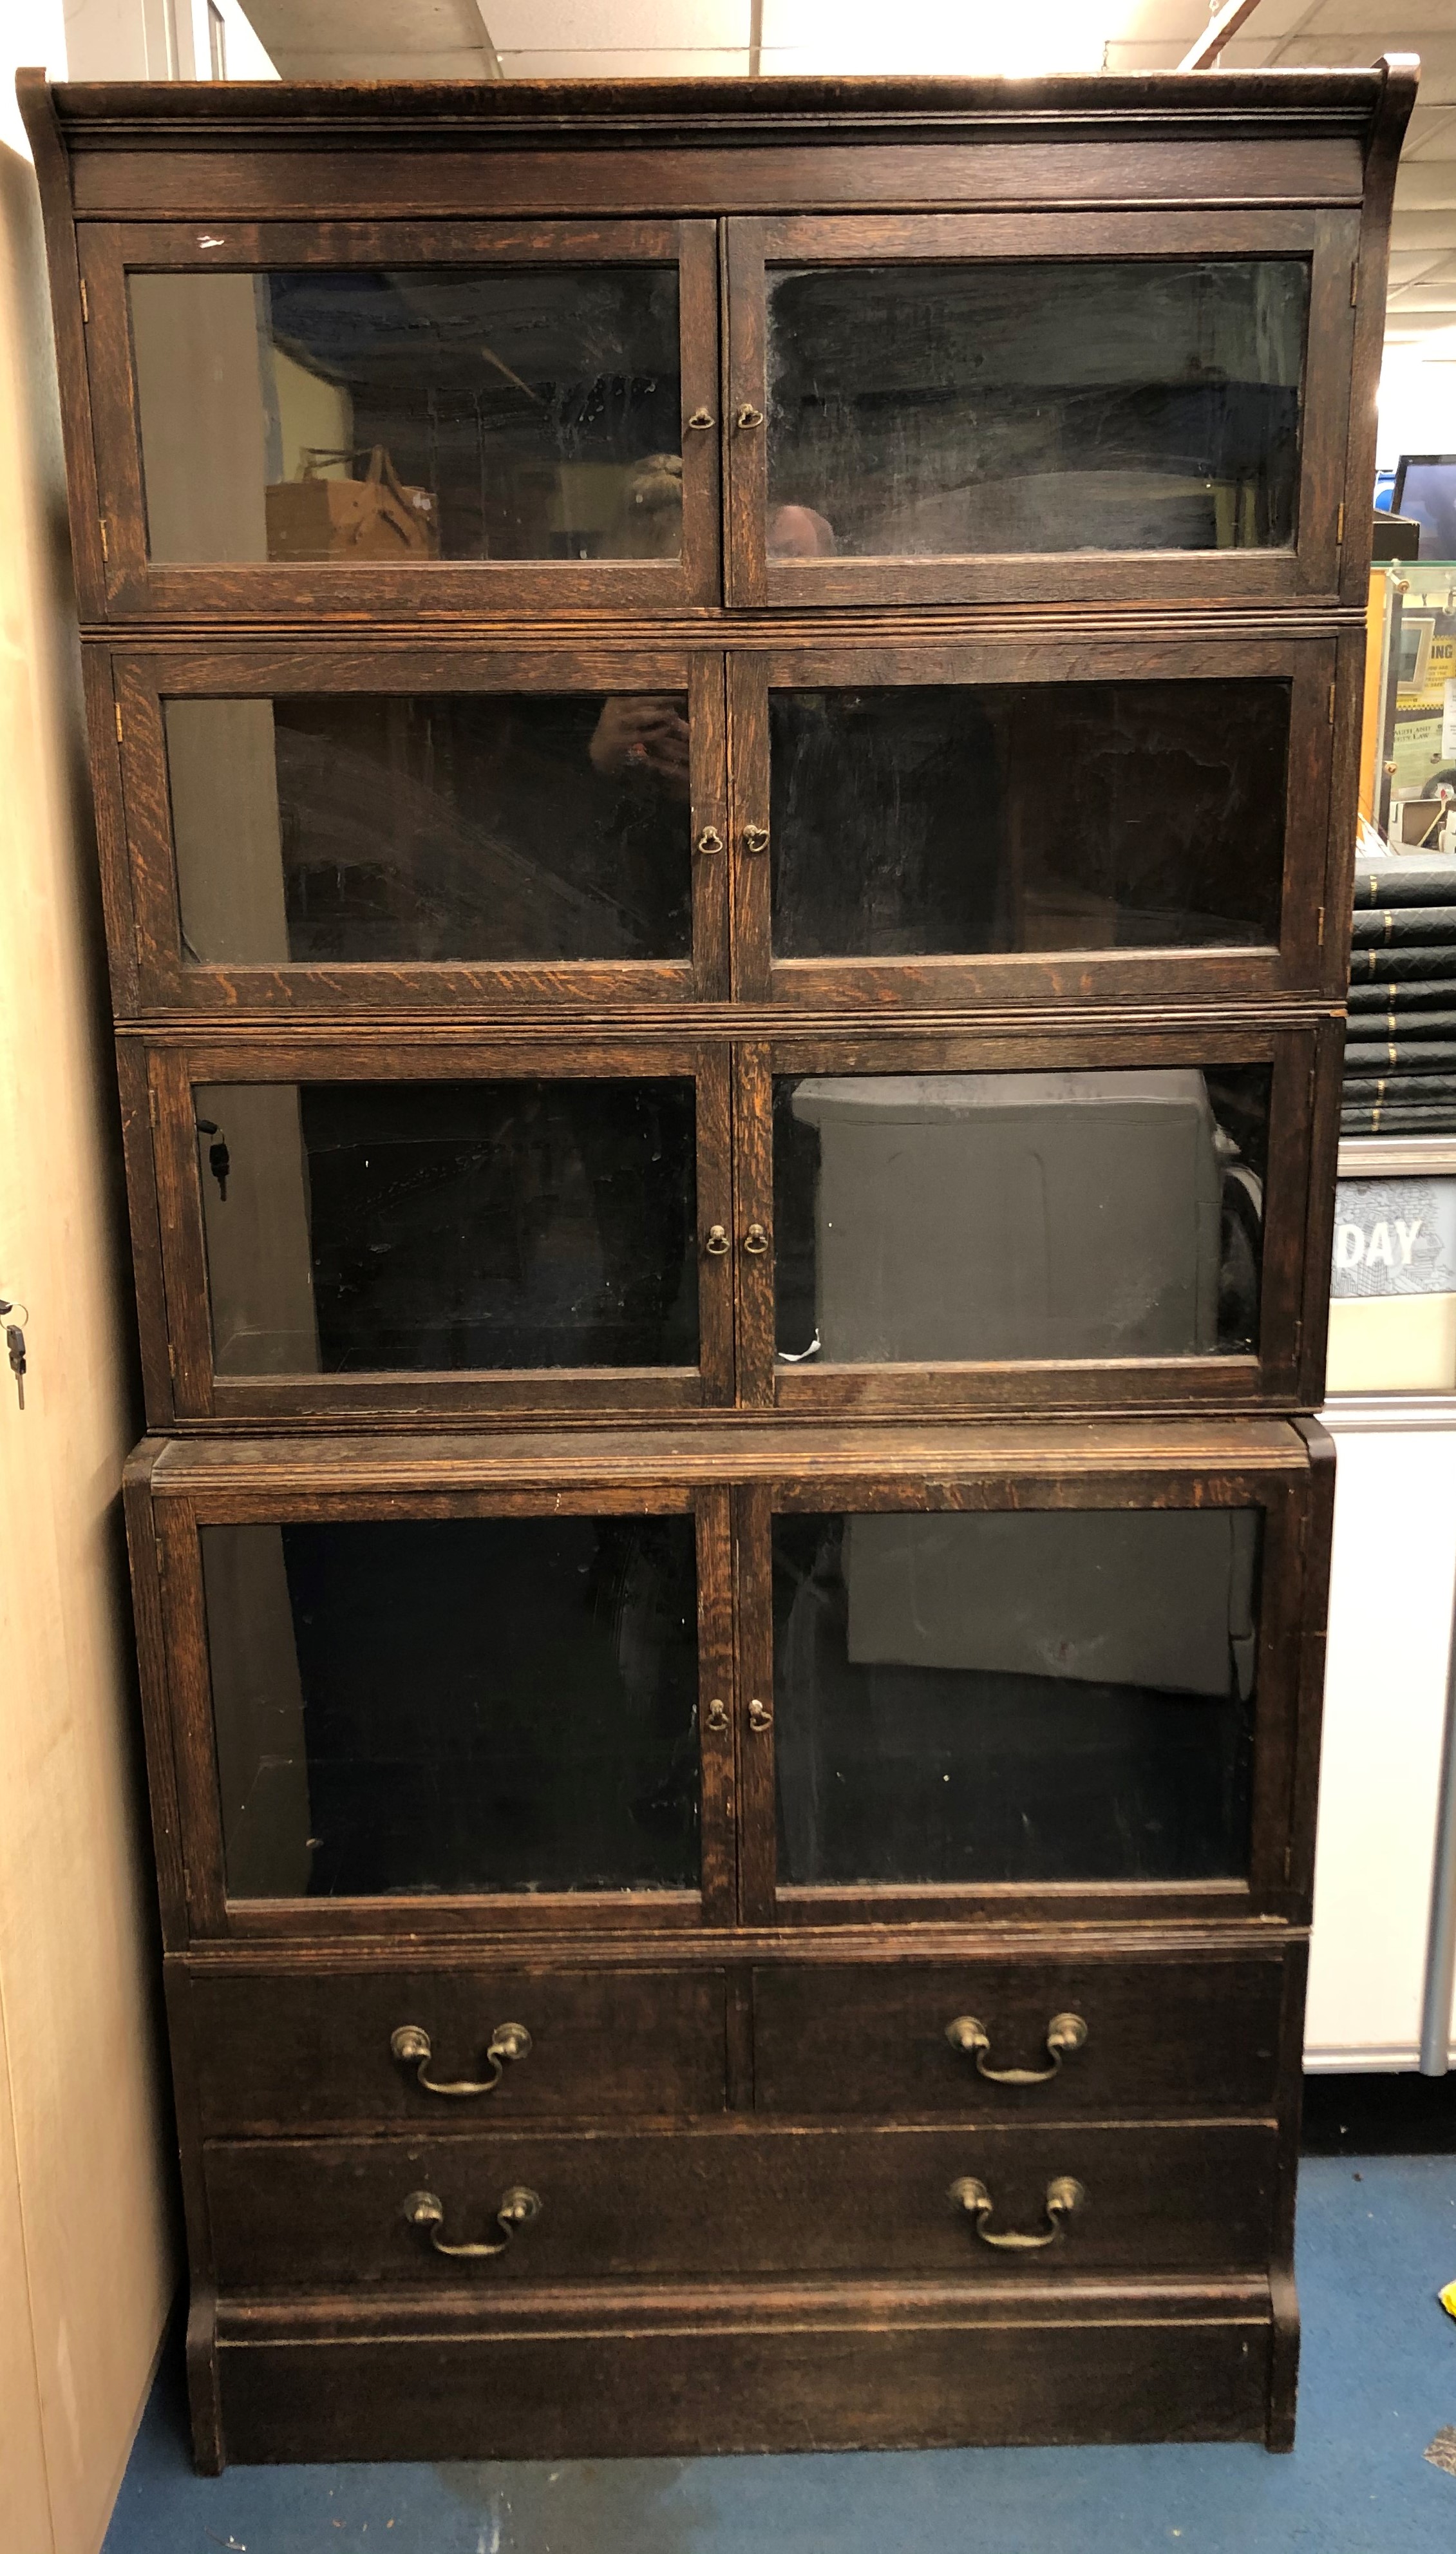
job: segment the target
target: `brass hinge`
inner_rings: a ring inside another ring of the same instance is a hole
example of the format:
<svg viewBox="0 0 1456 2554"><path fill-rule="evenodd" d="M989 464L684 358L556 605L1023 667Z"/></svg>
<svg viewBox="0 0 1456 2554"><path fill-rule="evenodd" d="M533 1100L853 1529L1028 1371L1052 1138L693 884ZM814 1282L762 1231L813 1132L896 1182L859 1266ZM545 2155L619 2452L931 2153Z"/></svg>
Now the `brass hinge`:
<svg viewBox="0 0 1456 2554"><path fill-rule="evenodd" d="M1358 298L1359 267L1358 262L1352 266L1350 295L1350 306L1357 306Z"/></svg>
<svg viewBox="0 0 1456 2554"><path fill-rule="evenodd" d="M86 282L82 277L79 287L82 315L84 324L89 322L89 308Z"/></svg>
<svg viewBox="0 0 1456 2554"><path fill-rule="evenodd" d="M149 1112L153 1128L160 1128L160 1108L159 1096L155 1085L149 1085Z"/></svg>
<svg viewBox="0 0 1456 2554"><path fill-rule="evenodd" d="M174 1386L176 1378L176 1357L175 1346L172 1340L168 1338L168 1359L169 1374Z"/></svg>
<svg viewBox="0 0 1456 2554"><path fill-rule="evenodd" d="M121 706L119 702L114 706L115 728L116 738L119 743L123 741L123 718Z"/></svg>
<svg viewBox="0 0 1456 2554"><path fill-rule="evenodd" d="M1325 932L1326 906L1322 904L1318 909L1317 924L1317 946L1322 948Z"/></svg>
<svg viewBox="0 0 1456 2554"><path fill-rule="evenodd" d="M1338 507L1336 528L1336 546L1339 547L1343 545L1345 517L1345 507L1343 500Z"/></svg>
<svg viewBox="0 0 1456 2554"><path fill-rule="evenodd" d="M725 1809L726 1821L729 1826L735 1823L735 1805L732 1792L728 1789L725 1796Z"/></svg>
<svg viewBox="0 0 1456 2554"><path fill-rule="evenodd" d="M1292 1844L1288 1844L1285 1849L1284 1860L1284 1877L1287 1884L1291 1881L1292 1871Z"/></svg>
<svg viewBox="0 0 1456 2554"><path fill-rule="evenodd" d="M102 547L103 559L109 559L109 545L106 520L104 516L99 519L101 547Z"/></svg>
<svg viewBox="0 0 1456 2554"><path fill-rule="evenodd" d="M1327 723L1333 726L1335 722L1336 706L1336 682L1332 680L1329 686L1327 708Z"/></svg>

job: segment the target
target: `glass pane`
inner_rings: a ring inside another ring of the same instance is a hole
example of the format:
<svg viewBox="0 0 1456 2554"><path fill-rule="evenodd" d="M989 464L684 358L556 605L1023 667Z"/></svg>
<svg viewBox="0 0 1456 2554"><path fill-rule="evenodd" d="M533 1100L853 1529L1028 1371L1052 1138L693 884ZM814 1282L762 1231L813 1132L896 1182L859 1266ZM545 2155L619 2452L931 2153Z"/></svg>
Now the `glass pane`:
<svg viewBox="0 0 1456 2554"><path fill-rule="evenodd" d="M804 557L1288 546L1293 538L1308 267L1302 260L1200 260L843 266L774 273L768 278L769 551Z"/></svg>
<svg viewBox="0 0 1456 2554"><path fill-rule="evenodd" d="M856 1362L1166 1358L1246 1352L1257 1346L1270 1069L1259 1067L813 1077L775 1081L774 1159L778 1358Z"/></svg>
<svg viewBox="0 0 1456 2554"><path fill-rule="evenodd" d="M497 1368L696 1366L698 1355L694 1089L687 1080L227 1085L194 1089L215 1365L222 1375Z"/></svg>
<svg viewBox="0 0 1456 2554"><path fill-rule="evenodd" d="M335 694L255 699L170 699L164 706L183 951L189 963L286 964L681 959L690 955L689 736L686 698L667 695L495 695L380 696Z"/></svg>
<svg viewBox="0 0 1456 2554"><path fill-rule="evenodd" d="M774 1520L775 1704L780 1882L793 1884L1188 1879L1238 1875L1248 1867L1260 1519L1255 1510L782 1516Z"/></svg>
<svg viewBox="0 0 1456 2554"><path fill-rule="evenodd" d="M693 1519L608 1516L203 1527L201 1541L228 1894L235 1897L696 1887L699 1881L696 1579Z"/></svg>
<svg viewBox="0 0 1456 2554"><path fill-rule="evenodd" d="M1289 702L1288 683L1253 681L1036 684L771 693L769 697L774 952L785 959L1269 944L1279 939Z"/></svg>
<svg viewBox="0 0 1456 2554"><path fill-rule="evenodd" d="M130 278L131 320L150 551L153 560L425 564L431 559L665 558L680 555L682 515L678 296L675 267L316 269L261 274L137 274Z"/></svg>

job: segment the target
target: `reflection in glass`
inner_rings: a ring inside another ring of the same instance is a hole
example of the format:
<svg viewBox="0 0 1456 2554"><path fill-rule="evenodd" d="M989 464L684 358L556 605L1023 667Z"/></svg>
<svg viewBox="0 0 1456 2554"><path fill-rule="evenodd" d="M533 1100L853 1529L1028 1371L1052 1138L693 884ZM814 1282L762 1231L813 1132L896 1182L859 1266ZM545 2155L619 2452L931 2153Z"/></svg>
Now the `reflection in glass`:
<svg viewBox="0 0 1456 2554"><path fill-rule="evenodd" d="M776 1516L773 1526L779 1882L792 1885L1162 1880L1239 1876L1248 1865L1260 1522L1257 1512L1206 1510Z"/></svg>
<svg viewBox="0 0 1456 2554"><path fill-rule="evenodd" d="M769 693L774 951L787 959L1270 944L1279 939L1289 702L1288 682L1231 680L905 687Z"/></svg>
<svg viewBox="0 0 1456 2554"><path fill-rule="evenodd" d="M687 700L674 695L327 695L252 699L172 698L164 704L183 955L193 965L685 959L691 947Z"/></svg>
<svg viewBox="0 0 1456 2554"><path fill-rule="evenodd" d="M783 1363L1168 1358L1248 1352L1257 1345L1270 1069L1259 1067L827 1076L774 1082L775 1275L778 1354Z"/></svg>
<svg viewBox="0 0 1456 2554"><path fill-rule="evenodd" d="M237 1897L697 1887L700 1873L694 1520L679 1517L533 1517L202 1527L201 1544L228 1894Z"/></svg>
<svg viewBox="0 0 1456 2554"><path fill-rule="evenodd" d="M1251 260L931 263L778 271L768 278L769 514L815 515L831 537L785 544L796 555L918 556L1088 549L1173 550L1288 546L1293 536L1308 268L1302 260Z"/></svg>
<svg viewBox="0 0 1456 2554"><path fill-rule="evenodd" d="M499 1368L696 1366L698 1351L694 1090L687 1080L234 1084L194 1089L215 1366L222 1375Z"/></svg>
<svg viewBox="0 0 1456 2554"><path fill-rule="evenodd" d="M295 272L132 275L129 293L150 553L155 561L215 560L420 566L432 559L675 558L681 551L680 397L677 273L671 266L557 268L534 264L508 268L307 269Z"/></svg>

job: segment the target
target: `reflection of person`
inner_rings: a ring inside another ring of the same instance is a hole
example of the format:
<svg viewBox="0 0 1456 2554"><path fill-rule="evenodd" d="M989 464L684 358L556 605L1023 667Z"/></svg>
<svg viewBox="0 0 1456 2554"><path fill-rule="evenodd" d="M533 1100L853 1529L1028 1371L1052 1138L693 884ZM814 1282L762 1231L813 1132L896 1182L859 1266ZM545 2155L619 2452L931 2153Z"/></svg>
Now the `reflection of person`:
<svg viewBox="0 0 1456 2554"><path fill-rule="evenodd" d="M689 725L680 702L668 697L632 695L607 697L589 748L593 768L606 777L638 770L656 778L674 797L687 798L690 784Z"/></svg>
<svg viewBox="0 0 1456 2554"><path fill-rule="evenodd" d="M828 520L812 509L801 505L782 505L770 510L767 528L768 556L790 558L814 558L835 555L836 534Z"/></svg>
<svg viewBox="0 0 1456 2554"><path fill-rule="evenodd" d="M627 475L622 492L622 513L615 554L631 558L676 558L682 554L682 456L675 454L652 454ZM835 529L825 517L804 504L788 503L769 507L766 529L768 553L770 557L811 559L835 555L837 547Z"/></svg>

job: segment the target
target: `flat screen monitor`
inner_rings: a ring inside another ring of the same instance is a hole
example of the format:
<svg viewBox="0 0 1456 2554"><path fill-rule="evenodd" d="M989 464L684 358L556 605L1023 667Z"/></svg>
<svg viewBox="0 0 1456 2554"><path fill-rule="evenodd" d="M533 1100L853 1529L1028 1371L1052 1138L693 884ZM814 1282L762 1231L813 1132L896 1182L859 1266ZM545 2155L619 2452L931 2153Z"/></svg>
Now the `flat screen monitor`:
<svg viewBox="0 0 1456 2554"><path fill-rule="evenodd" d="M1392 511L1421 524L1421 556L1434 559L1456 559L1456 454L1400 455L1394 484Z"/></svg>

